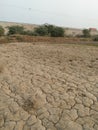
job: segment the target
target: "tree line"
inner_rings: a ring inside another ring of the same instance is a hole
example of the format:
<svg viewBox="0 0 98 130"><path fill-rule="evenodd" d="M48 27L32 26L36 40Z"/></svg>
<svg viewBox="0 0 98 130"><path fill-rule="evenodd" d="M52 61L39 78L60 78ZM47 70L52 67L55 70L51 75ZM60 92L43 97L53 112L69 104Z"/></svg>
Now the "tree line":
<svg viewBox="0 0 98 130"><path fill-rule="evenodd" d="M65 35L65 33L64 28L52 25L46 24L39 26L35 28L36 29L29 31L31 30L24 30L26 29L22 26L17 26L19 25L13 26L11 26L7 27L8 31L7 35L11 35L18 34L23 35L38 36L43 36L58 37L64 37ZM79 37L83 37L87 38L91 37L90 32L90 30L88 29L84 29L83 31L82 29L83 35ZM4 28L1 26L0 27L0 36L4 36L5 32ZM94 37L94 40L97 41L98 41L98 36Z"/></svg>
<svg viewBox="0 0 98 130"><path fill-rule="evenodd" d="M64 29L62 27L58 27L53 25L44 24L46 25L42 25L38 27L37 27L33 30L32 31L28 30L24 30L26 29L22 26L17 26L19 25L13 26L11 26L7 27L8 31L8 34L6 35L10 35L19 34L23 35L38 36L44 36L59 37L64 37ZM1 25L0 27L0 36L3 36L4 34L4 29Z"/></svg>

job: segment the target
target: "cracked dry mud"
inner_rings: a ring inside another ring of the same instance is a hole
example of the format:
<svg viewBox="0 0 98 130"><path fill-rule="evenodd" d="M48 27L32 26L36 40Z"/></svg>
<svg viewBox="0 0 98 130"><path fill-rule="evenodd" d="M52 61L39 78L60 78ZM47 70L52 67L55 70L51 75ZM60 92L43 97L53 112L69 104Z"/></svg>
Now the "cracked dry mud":
<svg viewBox="0 0 98 130"><path fill-rule="evenodd" d="M48 44L40 43L42 44L24 43L10 43L12 44L0 45L0 130L98 130L98 47L89 46L61 44Z"/></svg>

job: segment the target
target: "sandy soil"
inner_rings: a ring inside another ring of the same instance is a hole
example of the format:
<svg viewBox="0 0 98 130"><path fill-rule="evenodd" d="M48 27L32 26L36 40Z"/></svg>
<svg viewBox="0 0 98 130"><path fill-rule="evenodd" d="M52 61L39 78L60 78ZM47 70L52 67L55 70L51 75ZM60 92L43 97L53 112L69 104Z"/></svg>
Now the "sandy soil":
<svg viewBox="0 0 98 130"><path fill-rule="evenodd" d="M41 43L42 44L26 43L13 43L4 45L4 44L0 45L0 130L98 130L98 47L78 45L51 44L47 44Z"/></svg>

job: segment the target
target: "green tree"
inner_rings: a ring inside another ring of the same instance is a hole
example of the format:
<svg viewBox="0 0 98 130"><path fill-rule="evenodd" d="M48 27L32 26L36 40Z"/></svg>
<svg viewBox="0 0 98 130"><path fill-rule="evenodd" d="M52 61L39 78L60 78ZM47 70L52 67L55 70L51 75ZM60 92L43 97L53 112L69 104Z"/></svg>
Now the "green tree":
<svg viewBox="0 0 98 130"><path fill-rule="evenodd" d="M47 36L48 34L48 30L46 26L42 25L43 26L40 26L36 28L35 27L34 33L39 35L40 36Z"/></svg>
<svg viewBox="0 0 98 130"><path fill-rule="evenodd" d="M38 35L43 36L47 35L53 37L63 37L64 35L64 29L60 27L59 27L52 25L46 24L44 25L43 25L35 29L35 33L40 34Z"/></svg>
<svg viewBox="0 0 98 130"><path fill-rule="evenodd" d="M0 36L3 36L5 31L4 30L4 29L1 25L0 28Z"/></svg>
<svg viewBox="0 0 98 130"><path fill-rule="evenodd" d="M15 25L17 26L12 26L8 27L8 31L9 29L8 34L8 35L19 34L23 34L24 30L24 27L22 26Z"/></svg>
<svg viewBox="0 0 98 130"><path fill-rule="evenodd" d="M51 32L54 30L54 26L52 25L47 24L43 25L48 29L48 35L51 36Z"/></svg>
<svg viewBox="0 0 98 130"><path fill-rule="evenodd" d="M53 28L50 33L51 35L51 37L64 37L64 29L60 27L53 27Z"/></svg>
<svg viewBox="0 0 98 130"><path fill-rule="evenodd" d="M90 37L90 31L88 29L84 29L83 32L83 36L87 38L88 37Z"/></svg>

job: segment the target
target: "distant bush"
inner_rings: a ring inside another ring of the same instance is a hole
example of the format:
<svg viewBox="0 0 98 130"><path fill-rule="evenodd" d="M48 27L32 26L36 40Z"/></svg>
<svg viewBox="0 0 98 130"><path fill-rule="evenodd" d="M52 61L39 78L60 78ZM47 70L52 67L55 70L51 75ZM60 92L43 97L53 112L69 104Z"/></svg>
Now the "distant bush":
<svg viewBox="0 0 98 130"><path fill-rule="evenodd" d="M83 37L87 38L90 37L90 31L88 29L84 29L83 32Z"/></svg>
<svg viewBox="0 0 98 130"><path fill-rule="evenodd" d="M36 28L35 27L34 33L40 36L47 36L48 34L48 28L46 26L42 25L43 26L40 26Z"/></svg>
<svg viewBox="0 0 98 130"><path fill-rule="evenodd" d="M48 25L43 25L37 28L36 28L34 32L40 36L45 36L58 37L64 37L64 29L63 28L52 25L50 25L46 24Z"/></svg>
<svg viewBox="0 0 98 130"><path fill-rule="evenodd" d="M51 35L51 37L64 37L64 29L60 27L53 27L53 28L50 33Z"/></svg>
<svg viewBox="0 0 98 130"><path fill-rule="evenodd" d="M0 27L0 36L3 36L4 34L4 29L1 25Z"/></svg>
<svg viewBox="0 0 98 130"><path fill-rule="evenodd" d="M42 25L34 29L34 32L33 30L31 31L29 30L25 30L23 26L17 26L19 25L13 26L8 27L8 35L21 34L22 35L37 36L44 36L59 37L64 37L64 29L63 28L52 25L44 24L46 25Z"/></svg>
<svg viewBox="0 0 98 130"><path fill-rule="evenodd" d="M23 34L24 30L24 27L22 26L15 25L17 26L12 26L8 27L8 31L9 29L8 34L8 35L19 34Z"/></svg>

